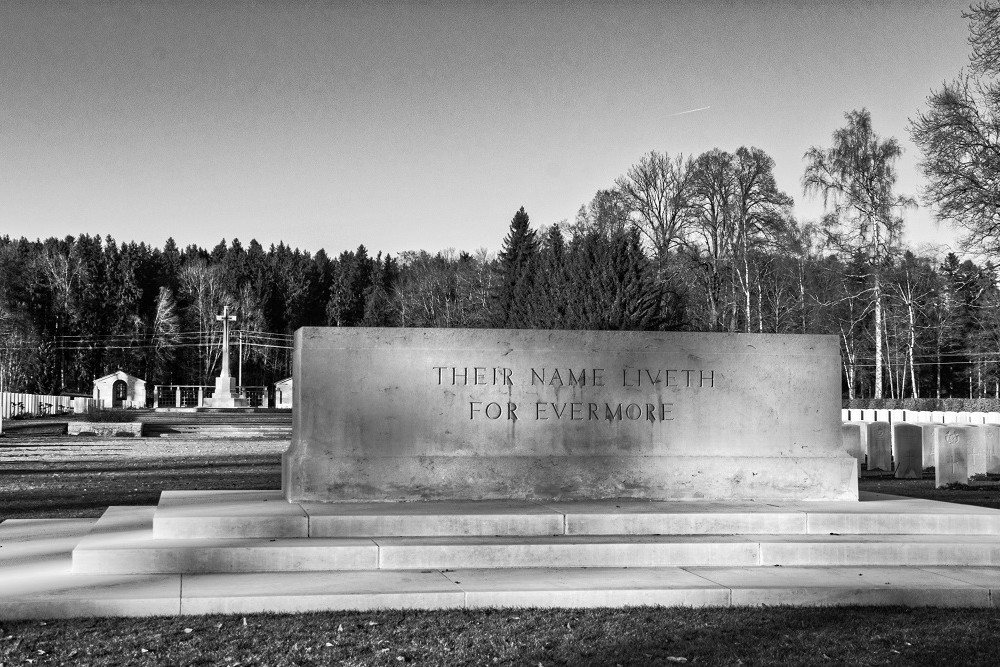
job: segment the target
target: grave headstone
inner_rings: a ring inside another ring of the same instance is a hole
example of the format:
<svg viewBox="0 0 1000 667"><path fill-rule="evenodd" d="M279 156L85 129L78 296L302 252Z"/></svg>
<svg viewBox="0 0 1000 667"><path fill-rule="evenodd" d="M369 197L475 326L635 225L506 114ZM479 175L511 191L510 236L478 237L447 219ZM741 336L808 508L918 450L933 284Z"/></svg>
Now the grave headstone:
<svg viewBox="0 0 1000 667"><path fill-rule="evenodd" d="M886 422L869 422L867 426L866 446L868 458L867 470L875 470L892 471L891 457L892 453L892 446L890 425Z"/></svg>
<svg viewBox="0 0 1000 667"><path fill-rule="evenodd" d="M933 417L931 411L907 411L907 421L914 423L933 423Z"/></svg>
<svg viewBox="0 0 1000 667"><path fill-rule="evenodd" d="M934 423L941 424L945 423L944 418L944 412L940 411L930 411L930 421Z"/></svg>
<svg viewBox="0 0 1000 667"><path fill-rule="evenodd" d="M896 466L895 473L895 478L911 478L918 479L922 477L923 462L922 453L922 428L916 425L901 422L892 425L893 454Z"/></svg>
<svg viewBox="0 0 1000 667"><path fill-rule="evenodd" d="M901 409L897 410L889 410L889 421L893 423L906 421L906 411Z"/></svg>
<svg viewBox="0 0 1000 667"><path fill-rule="evenodd" d="M872 422L877 421L876 410L872 409L864 409L860 411L862 412L861 418L863 421L867 421Z"/></svg>
<svg viewBox="0 0 1000 667"><path fill-rule="evenodd" d="M939 425L928 423L923 423L919 425L922 432L922 447L923 451L922 456L923 462L922 464L923 468L930 468L935 467L936 463L935 459L936 445L936 431Z"/></svg>
<svg viewBox="0 0 1000 667"><path fill-rule="evenodd" d="M973 427L962 425L945 425L935 428L935 486L939 488L953 483L968 484L969 479L968 464L968 455L972 445Z"/></svg>
<svg viewBox="0 0 1000 667"><path fill-rule="evenodd" d="M848 409L842 409L841 412L841 418L842 422L846 422L851 421L850 416L850 410Z"/></svg>
<svg viewBox="0 0 1000 667"><path fill-rule="evenodd" d="M964 421L961 417L961 413L953 411L945 411L941 413L942 415L942 423L948 424L961 423Z"/></svg>
<svg viewBox="0 0 1000 667"><path fill-rule="evenodd" d="M990 412L986 413L985 412L984 421L985 424L995 424L1000 425L1000 412Z"/></svg>
<svg viewBox="0 0 1000 667"><path fill-rule="evenodd" d="M1000 426L994 425L980 425L974 427L971 447L968 459L968 472L970 476L987 474L991 467L991 460L1000 453Z"/></svg>
<svg viewBox="0 0 1000 667"><path fill-rule="evenodd" d="M875 413L875 417L876 421L892 422L890 411L885 409L878 409L874 411Z"/></svg>
<svg viewBox="0 0 1000 667"><path fill-rule="evenodd" d="M860 471L862 465L865 461L865 451L862 444L862 431L865 427L865 423L855 422L842 423L842 439L844 450L858 461L858 470Z"/></svg>
<svg viewBox="0 0 1000 667"><path fill-rule="evenodd" d="M284 496L292 502L500 499L580 500L623 497L655 499L857 499L857 463L843 451L840 414L840 346L835 336L645 332L305 327L295 333L292 443L281 459Z"/></svg>
<svg viewBox="0 0 1000 667"><path fill-rule="evenodd" d="M985 424L979 427L985 431L983 437L986 442L986 472L989 474L1000 474L1000 425Z"/></svg>

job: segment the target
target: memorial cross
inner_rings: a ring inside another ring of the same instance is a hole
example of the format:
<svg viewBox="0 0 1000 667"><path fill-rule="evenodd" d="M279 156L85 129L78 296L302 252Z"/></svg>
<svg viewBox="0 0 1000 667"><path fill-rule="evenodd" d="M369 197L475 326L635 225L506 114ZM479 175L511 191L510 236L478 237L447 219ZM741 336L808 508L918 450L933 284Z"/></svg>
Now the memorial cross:
<svg viewBox="0 0 1000 667"><path fill-rule="evenodd" d="M216 316L216 320L222 321L223 325L222 365L220 377L231 377L230 371L229 348L229 322L236 322L236 315L230 315L228 305L224 307L222 315Z"/></svg>

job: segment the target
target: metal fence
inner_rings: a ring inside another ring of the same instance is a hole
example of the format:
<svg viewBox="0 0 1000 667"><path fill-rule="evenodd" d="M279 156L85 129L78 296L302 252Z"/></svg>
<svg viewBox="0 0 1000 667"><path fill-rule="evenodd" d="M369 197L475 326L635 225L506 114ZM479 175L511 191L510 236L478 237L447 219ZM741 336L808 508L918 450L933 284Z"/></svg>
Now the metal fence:
<svg viewBox="0 0 1000 667"><path fill-rule="evenodd" d="M21 417L37 417L49 415L69 415L86 412L89 408L101 406L99 402L92 398L66 396L44 395L10 392L0 392L0 415L4 419L9 419Z"/></svg>
<svg viewBox="0 0 1000 667"><path fill-rule="evenodd" d="M153 385L153 408L186 408L207 407L206 401L213 396L215 387L211 385ZM267 386L248 386L237 388L240 393L248 402L248 407L270 407Z"/></svg>

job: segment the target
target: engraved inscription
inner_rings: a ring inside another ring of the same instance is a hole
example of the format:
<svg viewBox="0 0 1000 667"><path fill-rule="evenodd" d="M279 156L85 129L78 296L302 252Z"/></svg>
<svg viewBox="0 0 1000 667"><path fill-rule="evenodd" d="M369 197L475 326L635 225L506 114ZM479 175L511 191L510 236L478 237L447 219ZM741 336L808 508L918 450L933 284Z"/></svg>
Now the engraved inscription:
<svg viewBox="0 0 1000 667"><path fill-rule="evenodd" d="M502 387L506 395L502 401L468 400L468 420L513 421L526 419L537 421L638 422L656 423L673 421L675 417L675 406L674 402L556 401L537 401L518 412L518 403L510 400L512 388L517 385L513 369L506 367L480 366L465 367L433 366L435 383L440 386ZM640 388L657 391L667 388L686 389L715 389L717 380L716 371L711 369L622 368L620 376L622 388ZM528 371L524 384L534 388L533 393L550 388L573 387L574 398L583 390L585 399L589 393L602 393L607 385L607 368L537 368L531 367Z"/></svg>

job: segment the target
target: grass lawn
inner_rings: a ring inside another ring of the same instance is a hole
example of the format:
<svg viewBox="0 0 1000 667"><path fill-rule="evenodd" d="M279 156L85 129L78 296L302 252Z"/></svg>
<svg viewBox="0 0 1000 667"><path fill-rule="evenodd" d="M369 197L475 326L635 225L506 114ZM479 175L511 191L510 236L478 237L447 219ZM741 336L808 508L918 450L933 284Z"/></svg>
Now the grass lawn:
<svg viewBox="0 0 1000 667"><path fill-rule="evenodd" d="M670 665L682 663L712 665L834 664L879 665L1000 665L1000 611L983 610L879 608L778 608L742 609L633 608L629 609L335 612L298 615L266 615L136 619L88 619L0 622L0 667L15 665L384 665ZM263 441L215 442L81 441L64 438L5 438L0 438L0 518L98 517L108 505L154 505L162 489L280 489L280 443ZM878 473L864 474L861 489L1000 508L1000 483L986 482L964 489L934 490L932 478L899 481Z"/></svg>
<svg viewBox="0 0 1000 667"><path fill-rule="evenodd" d="M176 618L0 622L0 665L9 665L531 665L724 665L996 665L1000 643L1000 614L994 611L887 608L787 608L723 609L631 608L582 610L531 610L335 612L295 615L211 616Z"/></svg>

